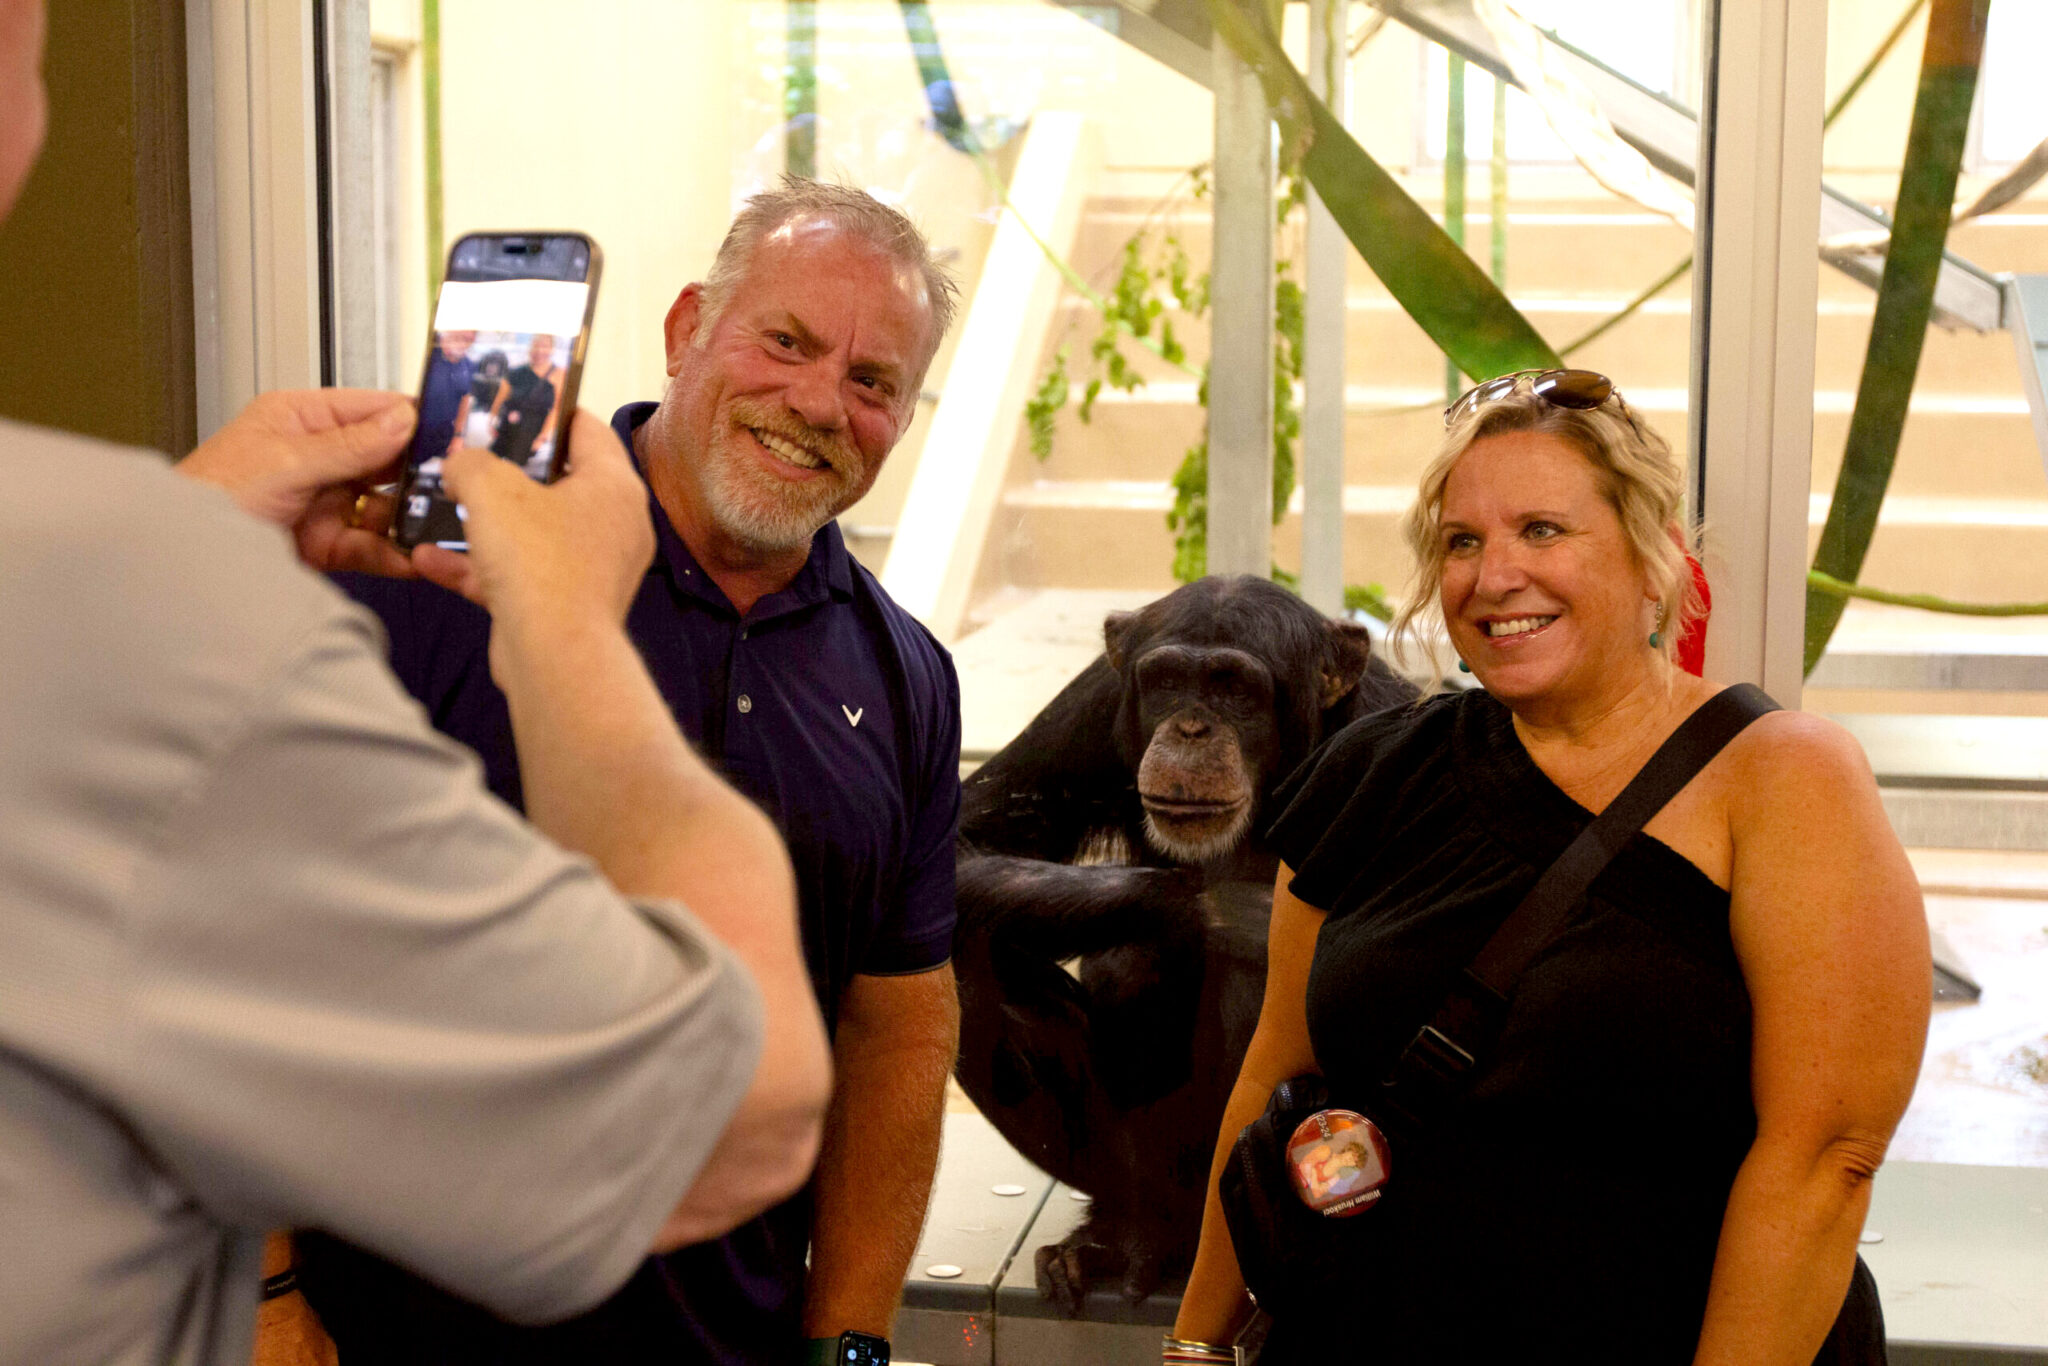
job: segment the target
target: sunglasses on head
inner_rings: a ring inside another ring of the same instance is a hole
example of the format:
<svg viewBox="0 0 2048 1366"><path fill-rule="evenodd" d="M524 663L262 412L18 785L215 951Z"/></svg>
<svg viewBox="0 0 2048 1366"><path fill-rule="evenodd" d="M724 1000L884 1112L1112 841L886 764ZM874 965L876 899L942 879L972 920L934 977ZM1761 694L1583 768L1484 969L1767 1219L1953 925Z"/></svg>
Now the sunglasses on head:
<svg viewBox="0 0 2048 1366"><path fill-rule="evenodd" d="M1594 409L1616 395L1615 387L1608 377L1593 371L1576 369L1521 370L1483 382L1462 394L1444 412L1445 426L1450 427L1483 405L1515 394L1525 380L1532 395L1556 407L1578 410Z"/></svg>

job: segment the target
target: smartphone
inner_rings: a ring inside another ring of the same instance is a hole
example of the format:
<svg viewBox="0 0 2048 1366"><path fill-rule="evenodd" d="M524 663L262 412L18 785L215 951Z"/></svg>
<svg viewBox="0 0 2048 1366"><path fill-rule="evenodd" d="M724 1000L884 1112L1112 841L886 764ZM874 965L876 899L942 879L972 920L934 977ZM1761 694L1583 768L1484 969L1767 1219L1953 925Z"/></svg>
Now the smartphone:
<svg viewBox="0 0 2048 1366"><path fill-rule="evenodd" d="M465 551L464 510L445 495L440 476L445 456L462 447L482 448L519 465L538 482L552 482L563 470L570 417L575 408L601 266L601 250L587 235L570 232L470 233L452 244L437 302L418 397L418 428L400 479L390 537L403 550L427 543Z"/></svg>

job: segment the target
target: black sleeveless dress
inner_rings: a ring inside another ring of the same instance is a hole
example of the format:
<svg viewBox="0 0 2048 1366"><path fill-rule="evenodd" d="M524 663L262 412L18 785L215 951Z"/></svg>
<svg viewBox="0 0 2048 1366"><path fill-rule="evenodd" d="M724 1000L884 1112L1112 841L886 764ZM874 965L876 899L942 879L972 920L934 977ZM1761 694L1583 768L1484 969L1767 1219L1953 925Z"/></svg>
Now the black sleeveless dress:
<svg viewBox="0 0 2048 1366"><path fill-rule="evenodd" d="M1756 1133L1749 1083L1750 1003L1729 936L1729 895L1669 846L1638 833L1598 878L1572 921L1519 980L1497 1045L1422 1139L1395 1139L1390 1183L1380 1204L1343 1224L1345 1252L1318 1286L1319 1322L1276 1322L1265 1361L1688 1363L1693 1359L1729 1187ZM1542 872L1593 817L1536 768L1500 702L1477 690L1365 717L1340 733L1281 787L1271 841L1295 873L1293 893L1329 914L1317 941L1306 997L1310 1035L1335 1105L1365 1099L1449 985Z"/></svg>

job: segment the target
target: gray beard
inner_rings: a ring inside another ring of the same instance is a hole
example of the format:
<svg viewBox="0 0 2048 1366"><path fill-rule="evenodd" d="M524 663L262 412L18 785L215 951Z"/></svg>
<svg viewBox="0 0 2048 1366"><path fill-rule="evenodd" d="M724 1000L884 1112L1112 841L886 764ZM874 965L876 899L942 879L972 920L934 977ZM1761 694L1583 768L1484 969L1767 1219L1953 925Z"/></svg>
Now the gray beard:
<svg viewBox="0 0 2048 1366"><path fill-rule="evenodd" d="M798 508L762 506L768 500L746 496L753 491L734 487L738 482L725 471L714 471L706 481L705 502L715 524L730 538L749 550L764 554L785 553L807 547L817 531L839 511L828 506L821 516Z"/></svg>

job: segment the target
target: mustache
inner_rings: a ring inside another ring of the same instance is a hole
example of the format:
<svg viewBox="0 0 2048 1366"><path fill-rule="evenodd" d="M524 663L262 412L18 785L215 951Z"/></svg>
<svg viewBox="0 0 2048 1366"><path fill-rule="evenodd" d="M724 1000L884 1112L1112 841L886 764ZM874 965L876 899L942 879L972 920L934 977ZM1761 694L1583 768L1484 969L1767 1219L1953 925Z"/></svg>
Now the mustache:
<svg viewBox="0 0 2048 1366"><path fill-rule="evenodd" d="M738 424L771 434L814 453L824 460L834 471L850 475L859 473L861 466L860 455L847 432L820 429L794 418L785 408L751 399L736 399L731 406L732 416Z"/></svg>

